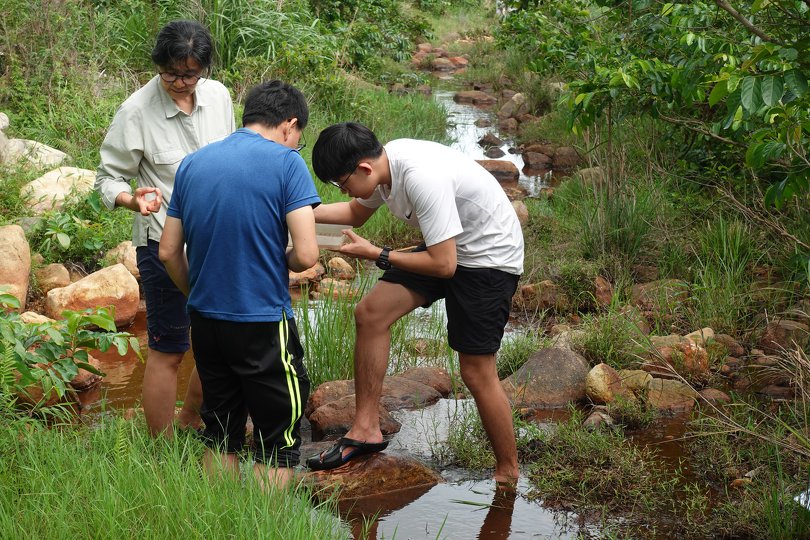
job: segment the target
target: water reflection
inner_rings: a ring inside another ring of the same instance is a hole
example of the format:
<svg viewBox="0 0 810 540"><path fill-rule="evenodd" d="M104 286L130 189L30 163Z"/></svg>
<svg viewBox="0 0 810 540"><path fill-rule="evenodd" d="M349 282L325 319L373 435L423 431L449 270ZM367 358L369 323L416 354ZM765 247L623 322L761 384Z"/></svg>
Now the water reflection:
<svg viewBox="0 0 810 540"><path fill-rule="evenodd" d="M528 482L522 478L516 487L505 487L490 480L440 484L428 489L405 490L395 493L343 502L340 508L342 517L349 522L355 539L406 538L410 539L429 538L507 540L547 538L576 538L579 526L575 514L545 510L537 503L527 499Z"/></svg>

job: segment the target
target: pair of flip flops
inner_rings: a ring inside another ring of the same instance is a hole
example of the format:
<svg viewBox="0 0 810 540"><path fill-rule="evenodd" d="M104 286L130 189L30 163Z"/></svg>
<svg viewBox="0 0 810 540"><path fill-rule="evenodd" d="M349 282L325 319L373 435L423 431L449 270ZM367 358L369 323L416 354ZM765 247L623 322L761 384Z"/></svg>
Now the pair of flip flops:
<svg viewBox="0 0 810 540"><path fill-rule="evenodd" d="M344 437L340 439L329 449L320 454L314 455L307 460L307 466L313 470L329 470L339 467L360 456L383 451L388 445L390 441L385 441L378 443L371 443ZM352 448L344 457L343 453L348 448Z"/></svg>

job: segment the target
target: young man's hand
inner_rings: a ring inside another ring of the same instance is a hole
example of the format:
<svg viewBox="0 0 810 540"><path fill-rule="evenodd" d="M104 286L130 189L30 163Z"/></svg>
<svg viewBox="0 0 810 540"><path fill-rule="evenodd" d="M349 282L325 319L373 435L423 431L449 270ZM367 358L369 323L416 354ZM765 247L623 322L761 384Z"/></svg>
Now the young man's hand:
<svg viewBox="0 0 810 540"><path fill-rule="evenodd" d="M372 244L367 240L360 236L351 229L345 229L341 231L350 240L339 248L334 250L342 254L357 258L372 260L376 260L383 249Z"/></svg>

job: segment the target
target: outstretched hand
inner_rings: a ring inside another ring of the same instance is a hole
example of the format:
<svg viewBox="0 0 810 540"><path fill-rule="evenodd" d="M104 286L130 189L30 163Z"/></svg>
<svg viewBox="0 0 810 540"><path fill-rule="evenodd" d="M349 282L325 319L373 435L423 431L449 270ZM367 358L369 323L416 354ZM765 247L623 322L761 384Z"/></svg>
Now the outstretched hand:
<svg viewBox="0 0 810 540"><path fill-rule="evenodd" d="M133 198L137 208L133 209L139 211L143 216L147 216L160 210L162 203L162 195L160 189L156 187L140 187L135 190Z"/></svg>
<svg viewBox="0 0 810 540"><path fill-rule="evenodd" d="M345 255L357 258L376 260L380 252L380 248L373 245L367 240L356 233L351 229L345 229L341 231L350 240L337 249L333 250Z"/></svg>

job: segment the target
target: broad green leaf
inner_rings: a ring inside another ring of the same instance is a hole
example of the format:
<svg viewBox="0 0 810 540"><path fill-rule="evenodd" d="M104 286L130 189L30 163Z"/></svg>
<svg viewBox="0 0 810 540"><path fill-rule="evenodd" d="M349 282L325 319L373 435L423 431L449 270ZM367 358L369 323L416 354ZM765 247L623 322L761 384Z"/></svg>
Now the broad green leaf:
<svg viewBox="0 0 810 540"><path fill-rule="evenodd" d="M129 343L130 349L134 351L138 357L139 359L143 360L142 354L141 352L139 343L137 338L133 336L129 338Z"/></svg>
<svg viewBox="0 0 810 540"><path fill-rule="evenodd" d="M69 248L71 242L70 237L66 234L61 232L56 234L57 239L60 246L63 250L65 250Z"/></svg>
<svg viewBox="0 0 810 540"><path fill-rule="evenodd" d="M99 313L97 314L93 314L87 317L88 321L102 329L108 331L116 331L116 327L113 319L107 315Z"/></svg>
<svg viewBox="0 0 810 540"><path fill-rule="evenodd" d="M0 306L6 306L15 309L20 309L20 302L14 295L6 293L0 293Z"/></svg>
<svg viewBox="0 0 810 540"><path fill-rule="evenodd" d="M789 90L797 97L803 96L808 91L808 82L803 72L798 69L794 69L786 72L784 75L785 82Z"/></svg>
<svg viewBox="0 0 810 540"><path fill-rule="evenodd" d="M759 78L750 76L743 79L741 85L741 104L745 109L751 113L755 112L763 105Z"/></svg>
<svg viewBox="0 0 810 540"><path fill-rule="evenodd" d="M762 100L765 105L771 106L779 102L783 94L783 81L781 76L765 76L761 82L761 92Z"/></svg>
<svg viewBox="0 0 810 540"><path fill-rule="evenodd" d="M45 327L45 331L55 345L64 345L64 338L61 333L58 329L51 326Z"/></svg>
<svg viewBox="0 0 810 540"><path fill-rule="evenodd" d="M85 370L96 375L104 376L106 374L100 371L99 369L91 364L84 362L76 362L77 367Z"/></svg>
<svg viewBox="0 0 810 540"><path fill-rule="evenodd" d="M728 88L727 81L723 80L718 82L714 87L711 92L709 96L708 102L711 107L715 105L727 96L729 92Z"/></svg>
<svg viewBox="0 0 810 540"><path fill-rule="evenodd" d="M730 93L735 91L739 85L739 84L742 79L740 73L735 71L730 74L727 82L728 92Z"/></svg>

